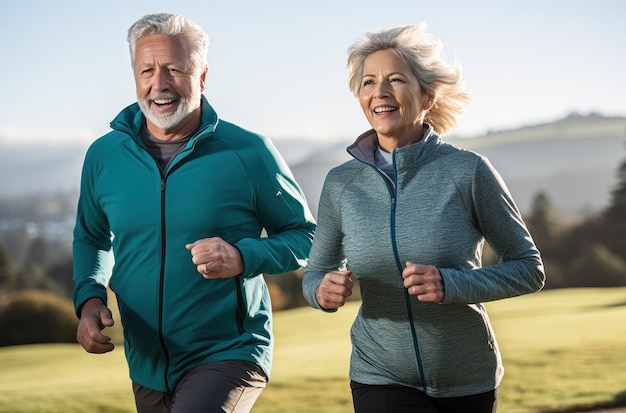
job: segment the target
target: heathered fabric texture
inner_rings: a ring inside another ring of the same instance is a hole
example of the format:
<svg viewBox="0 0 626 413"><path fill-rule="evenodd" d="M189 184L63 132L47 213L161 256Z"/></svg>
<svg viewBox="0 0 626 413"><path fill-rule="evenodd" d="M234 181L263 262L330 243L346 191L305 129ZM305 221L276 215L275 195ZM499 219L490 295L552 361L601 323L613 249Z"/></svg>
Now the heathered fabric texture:
<svg viewBox="0 0 626 413"><path fill-rule="evenodd" d="M365 384L398 384L418 388L435 397L454 397L490 391L500 384L503 374L502 362L495 337L483 302L521 295L542 289L545 279L541 258L504 183L487 159L473 152L445 143L428 127L421 142L394 150L395 180L391 179L374 166L374 152L377 147L377 138L373 130L362 135L347 149L355 158L331 170L326 179L319 204L318 225L303 283L303 295L313 307L320 308L314 294L326 272L338 270L345 262L361 285L362 304L351 330L352 347L350 379ZM445 294L443 303L422 303L405 291L401 273L407 261L437 266L444 280ZM495 251L501 263L481 269L481 256L485 238Z"/></svg>

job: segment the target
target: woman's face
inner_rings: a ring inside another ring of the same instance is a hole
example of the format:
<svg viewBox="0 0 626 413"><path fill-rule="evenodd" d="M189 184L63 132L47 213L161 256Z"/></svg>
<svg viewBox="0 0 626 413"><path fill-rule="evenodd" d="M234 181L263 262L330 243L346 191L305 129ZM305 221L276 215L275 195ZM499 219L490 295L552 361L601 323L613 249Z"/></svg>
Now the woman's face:
<svg viewBox="0 0 626 413"><path fill-rule="evenodd" d="M378 134L379 140L392 139L401 145L410 144L422 138L422 125L425 114L430 105L428 96L423 93L417 78L412 72L408 64L398 55L390 49L375 51L367 57L364 62L362 83L359 93L359 101L362 109L369 123Z"/></svg>

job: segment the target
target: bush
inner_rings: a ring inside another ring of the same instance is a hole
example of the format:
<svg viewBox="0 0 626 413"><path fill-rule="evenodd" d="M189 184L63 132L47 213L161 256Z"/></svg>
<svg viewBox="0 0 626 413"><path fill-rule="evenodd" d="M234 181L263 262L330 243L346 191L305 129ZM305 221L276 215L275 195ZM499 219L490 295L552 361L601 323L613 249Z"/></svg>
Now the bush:
<svg viewBox="0 0 626 413"><path fill-rule="evenodd" d="M573 261L566 271L568 277L567 286L576 287L607 287L626 286L626 262L616 255L612 253L604 246L600 244L593 245L580 256Z"/></svg>
<svg viewBox="0 0 626 413"><path fill-rule="evenodd" d="M263 275L267 284L272 304L272 310L277 311L289 309L308 305L304 299L302 292L301 280L303 273L303 269L280 274L268 275Z"/></svg>
<svg viewBox="0 0 626 413"><path fill-rule="evenodd" d="M568 281L565 275L562 271L562 267L559 262L553 260L548 258L543 257L544 270L546 275L545 289L567 288L568 284Z"/></svg>
<svg viewBox="0 0 626 413"><path fill-rule="evenodd" d="M0 346L56 342L75 343L78 320L74 312L71 300L47 292L31 290L0 294Z"/></svg>

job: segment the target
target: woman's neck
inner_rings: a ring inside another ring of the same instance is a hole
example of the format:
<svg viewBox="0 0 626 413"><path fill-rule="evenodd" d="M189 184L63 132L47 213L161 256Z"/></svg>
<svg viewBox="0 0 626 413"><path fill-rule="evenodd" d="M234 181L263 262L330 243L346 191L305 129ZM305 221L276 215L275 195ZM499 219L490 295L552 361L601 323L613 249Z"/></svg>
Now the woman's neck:
<svg viewBox="0 0 626 413"><path fill-rule="evenodd" d="M398 136L392 136L377 134L378 138L379 146L382 150L389 153L393 152L394 149L414 144L418 142L423 138L424 132L424 125L420 123L413 125Z"/></svg>

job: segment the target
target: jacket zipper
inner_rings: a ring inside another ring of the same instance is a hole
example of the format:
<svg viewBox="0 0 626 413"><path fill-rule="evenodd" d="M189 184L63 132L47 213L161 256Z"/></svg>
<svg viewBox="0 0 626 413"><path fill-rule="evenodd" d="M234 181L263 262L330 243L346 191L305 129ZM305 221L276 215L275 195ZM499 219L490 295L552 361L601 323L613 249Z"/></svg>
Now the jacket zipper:
<svg viewBox="0 0 626 413"><path fill-rule="evenodd" d="M393 180L383 171L376 166L362 160L355 156L354 158L363 163L375 169L389 185L388 186L389 193L391 200L391 223L390 228L392 245L394 256L400 275L403 270L403 266L399 256L396 243L395 220L396 211L397 177L397 171L395 171L395 150L393 154L394 176ZM428 394L428 389L424 372L423 363L421 358L418 339L414 324L414 320L412 312L411 297L407 289L404 289L405 304L412 337L414 350L419 372L421 385L424 393Z"/></svg>
<svg viewBox="0 0 626 413"><path fill-rule="evenodd" d="M168 374L170 362L170 359L164 338L163 331L163 300L164 278L164 274L165 254L166 250L165 246L166 242L165 231L165 195L166 179L163 173L161 175L160 195L161 213L161 259L159 279L158 325L158 332L159 340L165 356L164 382L166 393L170 393L171 391L168 379Z"/></svg>
<svg viewBox="0 0 626 413"><path fill-rule="evenodd" d="M167 172L173 162L183 150L181 150L170 159L167 165L163 169L155 159L155 163L160 174L160 200L161 252L161 259L159 279L158 319L158 334L159 340L165 359L165 367L163 373L163 380L166 393L168 398L174 389L170 389L170 384L168 378L168 374L170 366L170 358L163 332L164 306L164 287L166 251L166 237L165 233L166 227L166 212L165 195L167 176Z"/></svg>
<svg viewBox="0 0 626 413"><path fill-rule="evenodd" d="M396 227L397 183L397 175L395 157L395 150L393 153L393 159L394 173L393 182L390 177L391 185L389 189L391 198L391 223L390 227L393 252L400 275L404 269L398 253L395 227ZM412 312L411 297L406 288L403 288L407 315L411 332L413 342L413 346L418 367L421 385L424 393L428 394L428 389L425 376L420 352L419 345ZM387 175L383 173L386 178Z"/></svg>
<svg viewBox="0 0 626 413"><path fill-rule="evenodd" d="M147 148L143 144L139 145L150 155L154 162L160 175L160 202L161 250L161 259L159 273L158 312L158 334L159 342L164 354L165 360L165 366L163 374L163 380L166 393L169 396L172 392L168 378L168 374L170 367L170 358L163 332L164 306L163 292L164 288L165 266L166 241L165 230L166 226L165 209L165 195L167 175L167 171L171 166L176 158L183 152L188 151L194 148L197 142L194 142L192 148L183 149L171 158L167 165L162 169L158 162L152 156ZM202 132L209 127L198 131L196 135ZM134 134L131 130L126 132L130 135Z"/></svg>

